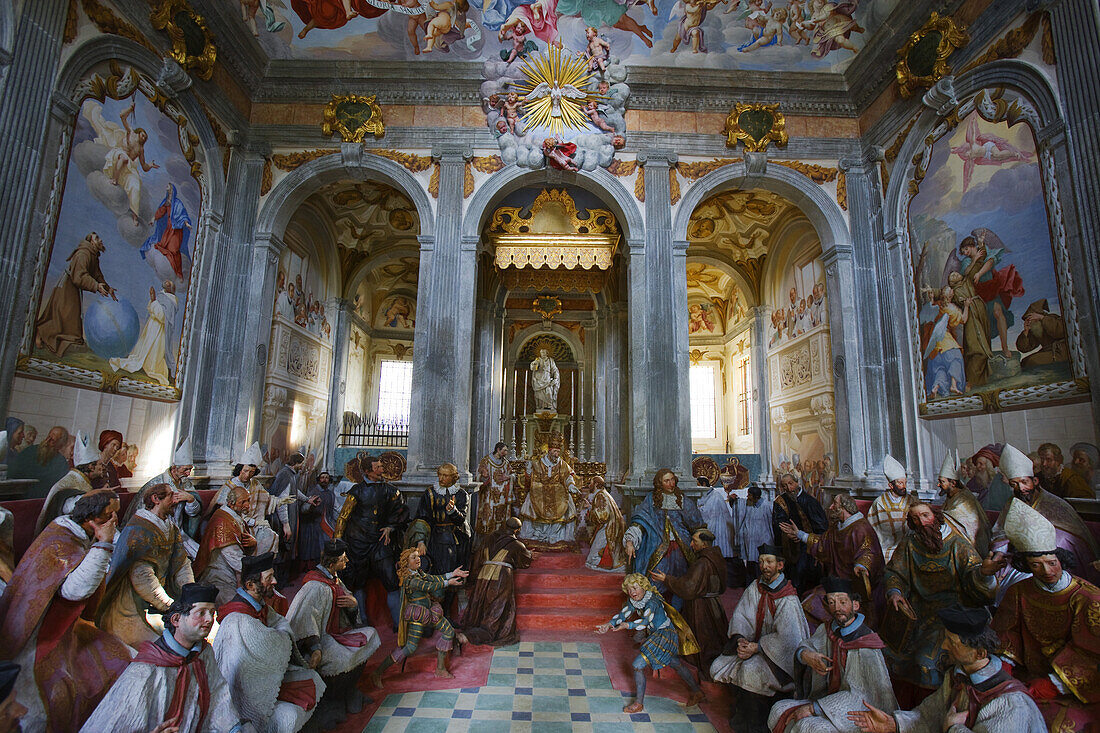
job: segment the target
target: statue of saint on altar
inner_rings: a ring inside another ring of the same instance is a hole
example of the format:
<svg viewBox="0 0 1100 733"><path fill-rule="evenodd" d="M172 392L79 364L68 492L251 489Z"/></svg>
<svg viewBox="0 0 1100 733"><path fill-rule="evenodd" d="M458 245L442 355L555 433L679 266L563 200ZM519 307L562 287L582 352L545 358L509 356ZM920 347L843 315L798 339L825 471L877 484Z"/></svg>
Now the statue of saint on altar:
<svg viewBox="0 0 1100 733"><path fill-rule="evenodd" d="M536 404L536 412L557 412L557 397L560 385L560 374L555 361L549 354L547 348L541 348L538 353L538 357L530 363L531 382Z"/></svg>
<svg viewBox="0 0 1100 733"><path fill-rule="evenodd" d="M572 468L561 455L565 440L560 433L554 432L549 437L546 454L536 457L528 463L527 474L528 493L519 511L522 525L518 536L534 549L549 549L560 550L575 549L576 545L574 538L577 513L574 497L580 494L575 484Z"/></svg>

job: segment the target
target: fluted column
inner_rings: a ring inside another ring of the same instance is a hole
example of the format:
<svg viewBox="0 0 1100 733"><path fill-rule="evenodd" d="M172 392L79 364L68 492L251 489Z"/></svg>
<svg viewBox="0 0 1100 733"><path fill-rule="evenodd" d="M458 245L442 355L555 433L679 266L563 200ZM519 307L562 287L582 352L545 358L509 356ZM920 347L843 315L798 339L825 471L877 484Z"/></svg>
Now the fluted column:
<svg viewBox="0 0 1100 733"><path fill-rule="evenodd" d="M324 449L327 463L331 464L342 428L347 384L348 363L352 304L347 299L335 298L327 302L327 308L334 316L332 363L332 371L330 381ZM339 472L340 467L333 465L332 470Z"/></svg>
<svg viewBox="0 0 1100 733"><path fill-rule="evenodd" d="M432 152L439 163L439 194L435 237L420 237L421 246L417 311L413 356L413 383L408 460L411 480L432 479L436 468L444 462L454 462L463 472L470 455L471 401L478 238L464 239L461 234L464 165L471 152L465 148L447 146Z"/></svg>
<svg viewBox="0 0 1100 733"><path fill-rule="evenodd" d="M1100 91L1097 87L1096 70L1100 65L1100 8L1095 0L1054 0L1049 6L1057 67L1058 92L1062 102L1068 142L1065 151L1055 149L1056 173L1062 186L1062 197L1075 286L1077 290L1084 349L1090 380L1094 416L1100 416L1100 278L1100 212L1095 203L1100 187Z"/></svg>
<svg viewBox="0 0 1100 733"><path fill-rule="evenodd" d="M225 200L235 202L227 211L211 257L203 320L196 323L206 336L201 367L194 376L190 398L193 408L190 428L196 460L214 478L227 474L235 457L259 437L260 419L277 265L284 244L274 236L254 241L253 228L259 202L264 150L236 144L231 153Z"/></svg>
<svg viewBox="0 0 1100 733"><path fill-rule="evenodd" d="M15 31L13 47L0 53L0 63L8 64L3 77L4 104L0 105L0 198L0 342L4 345L0 352L0 415L7 414L19 345L26 319L34 316L29 311L31 272L35 257L41 246L41 212L34 205L44 161L56 156L56 150L44 150L47 139L58 139L59 124L50 120L51 102L68 5L62 2L23 2ZM10 3L5 13L14 13Z"/></svg>
<svg viewBox="0 0 1100 733"><path fill-rule="evenodd" d="M503 324L502 309L490 300L478 299L476 309L476 348L474 369L473 418L473 439L470 446L470 466L474 466L481 456L491 451L496 442L505 438L501 436L501 407Z"/></svg>
<svg viewBox="0 0 1100 733"><path fill-rule="evenodd" d="M686 259L687 242L672 240L669 168L676 156L668 151L654 151L638 156L644 167L646 191L646 228L644 242L630 242L629 302L631 345L631 418L633 422L633 441L632 472L635 480L644 484L659 468L668 467L681 474L688 472L690 463L690 406L688 388L688 359Z"/></svg>
<svg viewBox="0 0 1100 733"><path fill-rule="evenodd" d="M761 456L761 478L770 477L772 469L771 458L771 427L769 409L770 383L767 361L767 341L772 309L766 305L751 308L753 320L752 335L753 399L754 441L757 451Z"/></svg>

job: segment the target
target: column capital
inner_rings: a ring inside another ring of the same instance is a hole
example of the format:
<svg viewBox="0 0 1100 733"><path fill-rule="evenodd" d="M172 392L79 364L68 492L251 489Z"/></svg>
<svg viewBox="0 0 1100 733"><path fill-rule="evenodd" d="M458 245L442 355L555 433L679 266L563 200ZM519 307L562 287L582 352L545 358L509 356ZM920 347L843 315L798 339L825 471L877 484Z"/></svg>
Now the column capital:
<svg viewBox="0 0 1100 733"><path fill-rule="evenodd" d="M461 242L461 249L464 251L476 251L480 248L481 242L481 237L478 235L463 235Z"/></svg>
<svg viewBox="0 0 1100 733"><path fill-rule="evenodd" d="M270 257L277 261L285 247L285 243L277 236L271 233L264 233L254 238L254 247L264 249Z"/></svg>
<svg viewBox="0 0 1100 733"><path fill-rule="evenodd" d="M682 256L686 257L688 248L689 248L690 244L687 240L674 240L672 244L672 249L675 256Z"/></svg>
<svg viewBox="0 0 1100 733"><path fill-rule="evenodd" d="M170 58L166 58L163 62L155 83L158 90L169 98L178 98L180 93L191 87L192 79L177 62Z"/></svg>
<svg viewBox="0 0 1100 733"><path fill-rule="evenodd" d="M851 260L853 255L853 248L850 243L845 242L841 243L836 243L831 249L824 251L821 257L823 266L827 269L842 260Z"/></svg>
<svg viewBox="0 0 1100 733"><path fill-rule="evenodd" d="M51 95L51 112L55 118L66 123L70 123L80 110L80 105L65 95L55 90Z"/></svg>
<svg viewBox="0 0 1100 733"><path fill-rule="evenodd" d="M473 148L468 145L438 144L432 146L431 157L441 164L460 165L473 158Z"/></svg>
<svg viewBox="0 0 1100 733"><path fill-rule="evenodd" d="M885 149L881 146L875 145L871 145L860 150L854 151L853 155L841 157L838 161L837 168L844 173L852 172L859 173L863 173L872 168L875 163L885 160Z"/></svg>
<svg viewBox="0 0 1100 733"><path fill-rule="evenodd" d="M417 235L416 239L420 243L420 252L429 252L434 249L435 241L435 235Z"/></svg>
<svg viewBox="0 0 1100 733"><path fill-rule="evenodd" d="M773 310L770 306L764 305L754 306L749 309L755 318L762 318L769 319Z"/></svg>
<svg viewBox="0 0 1100 733"><path fill-rule="evenodd" d="M352 302L346 298L338 297L334 297L326 300L325 305L337 311L340 311L346 313L350 312L353 306Z"/></svg>
<svg viewBox="0 0 1100 733"><path fill-rule="evenodd" d="M661 167L669 167L677 162L678 156L676 152L672 150L658 149L638 153L636 157L639 164L644 167L654 166Z"/></svg>

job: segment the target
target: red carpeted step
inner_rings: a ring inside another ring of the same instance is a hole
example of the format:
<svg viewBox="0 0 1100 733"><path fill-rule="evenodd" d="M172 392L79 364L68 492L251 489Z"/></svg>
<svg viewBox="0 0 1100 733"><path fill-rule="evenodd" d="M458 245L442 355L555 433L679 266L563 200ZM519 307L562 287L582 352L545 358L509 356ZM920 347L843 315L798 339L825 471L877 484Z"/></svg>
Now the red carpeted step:
<svg viewBox="0 0 1100 733"><path fill-rule="evenodd" d="M615 613L586 609L556 609L540 610L518 608L517 613L517 626L520 631L537 630L592 631L597 626L608 621Z"/></svg>
<svg viewBox="0 0 1100 733"><path fill-rule="evenodd" d="M543 588L516 593L517 609L534 610L538 609L583 610L595 610L606 611L612 614L622 608L622 594L615 590L605 590L581 588Z"/></svg>
<svg viewBox="0 0 1100 733"><path fill-rule="evenodd" d="M584 567L585 556L578 553L541 553L533 560L531 568L536 569L569 569L573 568L580 569Z"/></svg>
<svg viewBox="0 0 1100 733"><path fill-rule="evenodd" d="M584 569L566 572L560 570L542 569L516 571L515 580L515 585L517 592L548 588L581 588L605 590L614 590L620 593L624 575L619 574L605 573Z"/></svg>

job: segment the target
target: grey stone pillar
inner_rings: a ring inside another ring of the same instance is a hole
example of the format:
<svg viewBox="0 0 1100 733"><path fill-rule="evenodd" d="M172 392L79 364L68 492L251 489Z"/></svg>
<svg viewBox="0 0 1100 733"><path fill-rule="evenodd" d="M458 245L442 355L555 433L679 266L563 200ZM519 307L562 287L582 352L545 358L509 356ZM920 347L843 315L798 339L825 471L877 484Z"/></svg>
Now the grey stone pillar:
<svg viewBox="0 0 1100 733"><path fill-rule="evenodd" d="M856 404L863 404L864 418L860 434L861 450L853 449L852 473L859 476L873 466L879 465L891 442L903 441L905 429L901 413L892 407L897 390L887 390L884 374L884 343L890 341L890 351L897 355L907 355L906 348L893 341L894 334L887 324L898 321L896 314L906 312L887 309L885 319L880 304L888 303L898 280L881 276L887 269L882 261L882 247L876 235L876 224L881 221L881 196L877 188L876 162L882 158L882 149L872 148L865 157L841 158L839 168L845 172L852 241L852 272L855 291L849 291L858 320L839 325L855 324L854 351L845 351L845 362L852 362L857 379L846 383L849 414ZM838 430L842 428L844 418L837 403ZM830 288L828 295L831 301L844 294ZM836 321L830 320L831 333L837 336ZM854 433L849 432L853 440L858 440ZM855 457L862 454L862 463Z"/></svg>
<svg viewBox="0 0 1100 733"><path fill-rule="evenodd" d="M770 436L771 431L770 420L770 379L767 361L767 347L768 329L771 319L772 309L767 306L758 306L751 309L753 320L752 335L753 393L753 412L755 443L762 460L760 480L771 480L772 470ZM752 476L753 481L759 477Z"/></svg>
<svg viewBox="0 0 1100 733"><path fill-rule="evenodd" d="M35 205L43 159L55 156L56 151L43 151L50 123L51 94L57 69L68 5L62 2L24 2L15 28L13 48L4 50L8 64L4 77L4 104L0 105L0 158L4 163L0 176L0 274L0 342L5 346L0 352L0 415L7 415L20 339L27 318L34 318L29 311L31 268L41 243L42 213ZM5 13L13 13L10 2Z"/></svg>
<svg viewBox="0 0 1100 733"><path fill-rule="evenodd" d="M1068 242L1081 311L1079 319L1090 380L1094 418L1100 415L1100 275L1100 211L1095 204L1100 188L1100 91L1097 87L1096 71L1100 63L1100 8L1095 0L1054 0L1049 5L1057 66L1058 88L1065 117L1068 154L1057 161L1063 183L1061 193L1064 203ZM1070 186L1063 184L1068 177Z"/></svg>
<svg viewBox="0 0 1100 733"><path fill-rule="evenodd" d="M475 298L478 238L464 239L461 235L464 163L472 154L468 149L448 146L432 151L440 166L438 203L435 237L421 237L418 301L413 356L413 379L408 460L410 480L434 480L434 471L441 463L454 462L463 472L470 453L470 430Z"/></svg>
<svg viewBox="0 0 1100 733"><path fill-rule="evenodd" d="M224 218L221 234L213 252L206 289L206 306L201 323L207 337L195 377L190 398L194 407L191 429L195 459L203 471L216 478L227 475L235 456L258 438L274 294L276 266L284 244L275 237L253 242L253 229L259 201L264 152L236 144L231 153L225 200L234 202Z"/></svg>
<svg viewBox="0 0 1100 733"><path fill-rule="evenodd" d="M674 152L654 151L638 156L644 166L646 230L644 242L630 242L629 288L631 391L631 414L633 421L632 473L635 481L644 485L657 469L667 466L681 475L690 474L690 408L688 386L688 357L686 260L687 242L672 240L669 166L676 160Z"/></svg>
<svg viewBox="0 0 1100 733"><path fill-rule="evenodd" d="M352 304L348 300L341 298L335 298L327 302L328 309L333 312L335 321L333 332L332 371L330 379L328 406L324 446L326 463L331 464L342 428L342 423L347 387L347 378ZM332 470L339 472L340 468L333 464Z"/></svg>
<svg viewBox="0 0 1100 733"><path fill-rule="evenodd" d="M473 437L470 447L470 466L475 467L481 456L491 451L497 441L503 440L501 428L501 400L503 369L503 309L488 299L478 299L476 309L476 328L472 432Z"/></svg>
<svg viewBox="0 0 1100 733"><path fill-rule="evenodd" d="M831 365L833 376L837 442L836 466L838 475L835 482L840 485L860 485L868 463L866 439L867 424L860 387L860 322L856 299L855 276L851 245L839 241L832 249L823 253L822 260L825 267L832 360Z"/></svg>

